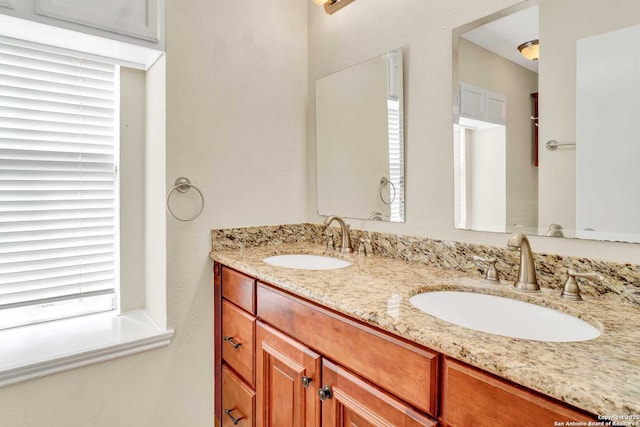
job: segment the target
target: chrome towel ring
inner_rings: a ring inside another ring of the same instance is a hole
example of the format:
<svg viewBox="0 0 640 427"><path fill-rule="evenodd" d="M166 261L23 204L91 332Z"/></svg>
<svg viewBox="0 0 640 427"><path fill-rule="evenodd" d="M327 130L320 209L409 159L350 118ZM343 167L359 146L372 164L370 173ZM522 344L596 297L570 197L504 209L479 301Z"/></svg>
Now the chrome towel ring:
<svg viewBox="0 0 640 427"><path fill-rule="evenodd" d="M197 218L203 211L205 202L203 194L197 187L192 184L188 178L184 177L179 177L175 182L173 187L168 193L166 199L166 204L167 210L172 217L176 220L186 222L191 221ZM193 216L189 218L181 218L175 215L170 206L170 198L172 194L176 191L183 193L188 192L191 188L195 189L199 195L202 202L200 207L197 213Z"/></svg>
<svg viewBox="0 0 640 427"><path fill-rule="evenodd" d="M396 197L396 188L394 184L385 176L383 176L380 181L379 194L380 199L384 205L390 205L395 201ZM382 192L385 187L385 186L389 185L392 190L393 190L393 194L390 201L389 202L385 201Z"/></svg>

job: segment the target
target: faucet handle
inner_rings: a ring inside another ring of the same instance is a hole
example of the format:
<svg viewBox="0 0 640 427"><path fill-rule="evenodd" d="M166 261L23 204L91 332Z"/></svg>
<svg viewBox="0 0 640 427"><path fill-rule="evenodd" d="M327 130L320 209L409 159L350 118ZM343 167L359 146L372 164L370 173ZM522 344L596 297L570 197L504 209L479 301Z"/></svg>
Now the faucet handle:
<svg viewBox="0 0 640 427"><path fill-rule="evenodd" d="M499 273L496 267L497 258L485 258L478 256L473 256L473 260L476 262L488 263L488 267L486 271L484 276L483 281L489 283L500 283Z"/></svg>
<svg viewBox="0 0 640 427"><path fill-rule="evenodd" d="M576 301L582 300L578 283L575 279L578 277L594 281L600 281L604 280L604 276L598 273L593 272L580 273L568 268L568 278L561 293L561 297L565 299Z"/></svg>
<svg viewBox="0 0 640 427"><path fill-rule="evenodd" d="M333 231L329 229L326 229L324 233L325 236L327 236L327 242L326 249L330 251L334 251L336 250Z"/></svg>
<svg viewBox="0 0 640 427"><path fill-rule="evenodd" d="M358 248L357 255L362 256L368 256L367 245L371 243L369 239L361 238L359 240L359 244Z"/></svg>

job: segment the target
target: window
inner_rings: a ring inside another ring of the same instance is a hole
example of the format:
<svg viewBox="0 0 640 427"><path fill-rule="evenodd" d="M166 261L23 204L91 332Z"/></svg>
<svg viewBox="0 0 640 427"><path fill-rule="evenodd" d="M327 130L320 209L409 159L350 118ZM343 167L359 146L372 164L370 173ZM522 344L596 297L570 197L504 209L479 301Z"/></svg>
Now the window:
<svg viewBox="0 0 640 427"><path fill-rule="evenodd" d="M402 222L404 217L404 163L403 142L404 138L402 134L403 130L399 98L390 96L387 101L388 130L389 148L389 166L390 174L389 179L391 183L390 196L390 221L395 222Z"/></svg>
<svg viewBox="0 0 640 427"><path fill-rule="evenodd" d="M119 66L9 43L0 42L0 329L79 315L116 309L118 282L118 182Z"/></svg>
<svg viewBox="0 0 640 427"><path fill-rule="evenodd" d="M169 345L174 331L166 326L166 307L165 147L166 61L161 51L20 19L0 14L0 323L0 387L75 368ZM58 189L51 187L36 188L36 182L60 185Z"/></svg>

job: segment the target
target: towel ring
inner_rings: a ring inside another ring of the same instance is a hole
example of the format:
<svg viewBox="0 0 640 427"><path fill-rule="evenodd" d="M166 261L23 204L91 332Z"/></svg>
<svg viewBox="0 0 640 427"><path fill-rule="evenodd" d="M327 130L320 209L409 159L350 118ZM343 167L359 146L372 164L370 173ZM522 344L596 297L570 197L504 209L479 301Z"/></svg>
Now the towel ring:
<svg viewBox="0 0 640 427"><path fill-rule="evenodd" d="M396 197L396 188L394 184L387 177L383 176L380 181L379 194L380 199L384 205L390 205L395 201ZM393 191L393 196L392 196L390 201L388 202L385 201L383 196L382 191L386 185L389 185Z"/></svg>
<svg viewBox="0 0 640 427"><path fill-rule="evenodd" d="M192 184L188 178L184 177L179 177L181 178L176 179L174 187L168 192L166 199L166 204L167 210L172 217L176 220L186 222L191 221L197 218L203 211L205 202L204 197L202 193L197 187ZM171 210L170 205L170 198L172 194L176 191L183 193L188 192L191 188L195 189L199 195L202 201L199 211L193 216L189 218L181 218L175 215L175 213Z"/></svg>

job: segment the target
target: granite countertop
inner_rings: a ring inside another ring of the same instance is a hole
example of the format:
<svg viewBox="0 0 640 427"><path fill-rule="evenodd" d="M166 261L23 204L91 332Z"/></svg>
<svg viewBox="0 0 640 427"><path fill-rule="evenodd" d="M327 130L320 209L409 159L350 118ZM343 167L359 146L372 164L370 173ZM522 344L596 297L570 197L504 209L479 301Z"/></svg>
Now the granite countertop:
<svg viewBox="0 0 640 427"><path fill-rule="evenodd" d="M475 277L451 270L438 269L420 264L375 256L361 257L326 251L321 245L313 243L283 243L285 244L240 249L212 251L211 258L221 263L300 296L489 372L598 415L609 416L640 415L640 307L612 298L586 296L583 301L573 302L560 299L558 290L544 289L540 294L525 294L512 289L509 282L498 284L485 284ZM472 290L476 292L505 296L554 308L581 318L603 331L599 337L589 341L561 343L532 341L495 335L460 327L421 312L407 301L412 296L425 290ZM336 270L297 270L268 265L261 260L267 256L292 253L325 254L349 260L354 265Z"/></svg>

